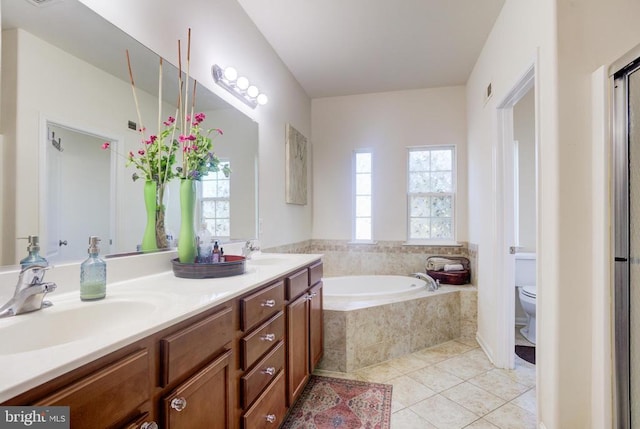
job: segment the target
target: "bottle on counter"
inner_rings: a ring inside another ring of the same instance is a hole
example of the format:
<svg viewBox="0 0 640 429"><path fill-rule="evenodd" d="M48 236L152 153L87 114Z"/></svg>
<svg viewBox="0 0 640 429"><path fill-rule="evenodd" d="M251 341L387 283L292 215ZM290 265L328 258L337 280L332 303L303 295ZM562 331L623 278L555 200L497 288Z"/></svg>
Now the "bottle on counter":
<svg viewBox="0 0 640 429"><path fill-rule="evenodd" d="M213 248L212 257L212 261L213 263L217 263L221 262L220 259L220 251L218 243L218 241L215 241Z"/></svg>
<svg viewBox="0 0 640 429"><path fill-rule="evenodd" d="M223 247L220 247L220 262L223 263L221 262L226 262L226 256L225 258Z"/></svg>
<svg viewBox="0 0 640 429"><path fill-rule="evenodd" d="M43 257L39 253L40 249L39 242L39 236L30 236L27 237L28 242L28 246L27 248L28 254L25 258L20 261L21 268L24 269L32 265L48 266L48 261Z"/></svg>
<svg viewBox="0 0 640 429"><path fill-rule="evenodd" d="M206 223L203 223L200 229L197 234L197 254L196 261L199 263L211 263L211 256L212 248L211 243L212 237L207 227Z"/></svg>
<svg viewBox="0 0 640 429"><path fill-rule="evenodd" d="M96 300L105 298L106 294L106 262L99 257L99 249L98 245L100 238L92 235L89 239L89 246L88 250L89 256L81 265L80 270L80 298L84 301Z"/></svg>

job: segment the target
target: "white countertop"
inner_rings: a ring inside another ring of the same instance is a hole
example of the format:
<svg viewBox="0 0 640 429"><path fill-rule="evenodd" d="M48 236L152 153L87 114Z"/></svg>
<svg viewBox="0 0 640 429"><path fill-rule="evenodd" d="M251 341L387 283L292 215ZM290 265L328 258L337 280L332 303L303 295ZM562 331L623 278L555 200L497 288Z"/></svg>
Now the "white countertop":
<svg viewBox="0 0 640 429"><path fill-rule="evenodd" d="M60 288L45 297L55 305L48 308L26 314L0 319L0 403L19 394L145 337L281 277L285 273L307 265L322 257L317 254L281 254L264 253L255 256L246 262L245 275L213 279L190 279L176 278L170 268L171 254L163 257L168 260L159 265L167 269L160 272L107 284L107 298L92 302L80 302L78 289L74 287L59 294ZM108 277L123 278L122 273L110 273L111 264L108 259Z"/></svg>

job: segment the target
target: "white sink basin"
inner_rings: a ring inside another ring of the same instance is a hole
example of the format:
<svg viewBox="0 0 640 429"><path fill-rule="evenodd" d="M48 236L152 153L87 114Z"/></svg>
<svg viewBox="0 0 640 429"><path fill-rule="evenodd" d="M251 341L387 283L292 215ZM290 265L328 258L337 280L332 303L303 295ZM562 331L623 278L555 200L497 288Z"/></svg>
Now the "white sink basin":
<svg viewBox="0 0 640 429"><path fill-rule="evenodd" d="M60 345L88 338L117 330L127 330L138 322L146 320L151 314L159 310L159 306L151 301L132 299L107 299L94 302L73 302L65 303L29 313L19 315L0 320L0 355L7 355L32 351Z"/></svg>

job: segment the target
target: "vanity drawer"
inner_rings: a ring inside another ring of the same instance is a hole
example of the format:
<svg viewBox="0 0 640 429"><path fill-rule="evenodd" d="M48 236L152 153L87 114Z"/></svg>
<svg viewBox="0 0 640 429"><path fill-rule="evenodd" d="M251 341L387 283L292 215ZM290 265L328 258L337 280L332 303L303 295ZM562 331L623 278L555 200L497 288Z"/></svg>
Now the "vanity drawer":
<svg viewBox="0 0 640 429"><path fill-rule="evenodd" d="M228 307L188 327L160 340L161 364L161 387L166 386L212 358L223 350L225 345L229 343L232 339L233 326L232 319L232 309Z"/></svg>
<svg viewBox="0 0 640 429"><path fill-rule="evenodd" d="M293 300L299 296L307 290L309 286L309 273L307 269L305 269L297 272L291 275L286 278L286 284L287 300Z"/></svg>
<svg viewBox="0 0 640 429"><path fill-rule="evenodd" d="M309 267L309 285L312 286L322 280L323 274L323 265L322 261L321 261Z"/></svg>
<svg viewBox="0 0 640 429"><path fill-rule="evenodd" d="M70 406L70 418L75 428L109 427L121 421L140 405L147 401L151 393L149 374L149 355L147 349L143 349L126 356L50 395L39 400L31 405L40 406Z"/></svg>
<svg viewBox="0 0 640 429"><path fill-rule="evenodd" d="M265 390L253 406L243 415L243 429L274 429L279 427L282 423L286 412L285 399L286 394L284 372L281 371L269 388Z"/></svg>
<svg viewBox="0 0 640 429"><path fill-rule="evenodd" d="M284 302L284 281L280 281L270 286L244 298L240 299L241 319L241 327L242 331L249 331L251 328L282 309Z"/></svg>
<svg viewBox="0 0 640 429"><path fill-rule="evenodd" d="M284 338L285 327L284 318L284 314L281 310L273 317L266 322L251 333L247 335L240 340L241 350L241 359L242 369L246 370L250 367L273 346Z"/></svg>
<svg viewBox="0 0 640 429"><path fill-rule="evenodd" d="M242 405L245 410L262 391L284 368L285 350L284 344L281 340L271 352L270 352L259 362L255 365L253 369L244 375L241 379Z"/></svg>

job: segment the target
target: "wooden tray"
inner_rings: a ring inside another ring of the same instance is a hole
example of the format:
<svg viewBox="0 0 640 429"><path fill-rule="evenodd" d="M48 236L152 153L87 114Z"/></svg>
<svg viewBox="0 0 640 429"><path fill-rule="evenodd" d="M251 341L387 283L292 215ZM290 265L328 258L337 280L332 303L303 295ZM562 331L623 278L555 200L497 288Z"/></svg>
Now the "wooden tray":
<svg viewBox="0 0 640 429"><path fill-rule="evenodd" d="M196 279L215 278L227 277L244 274L245 270L245 263L246 259L244 256L230 255L225 255L225 262L207 264L197 263L185 264L179 262L178 258L172 260L173 273L176 277Z"/></svg>

